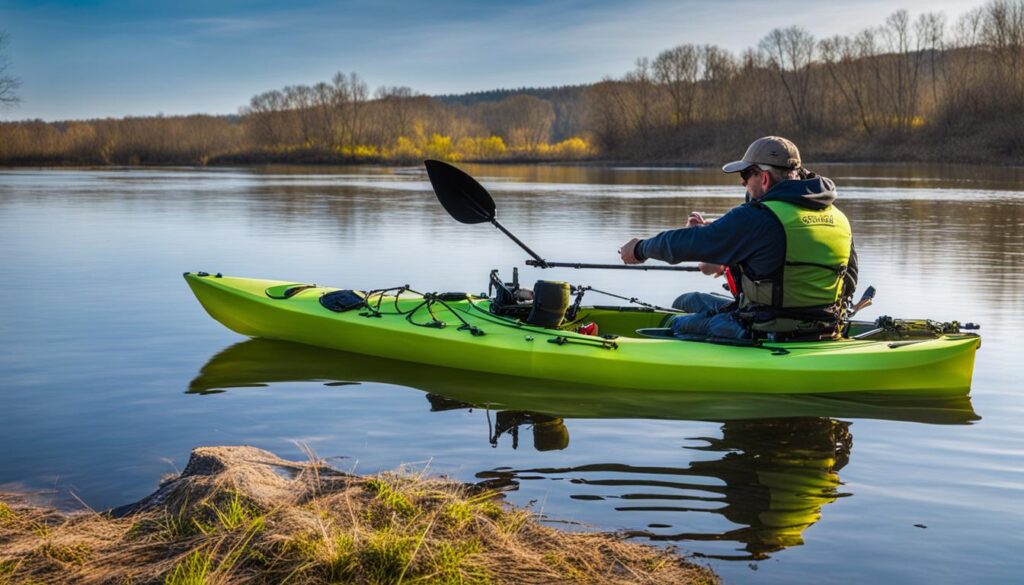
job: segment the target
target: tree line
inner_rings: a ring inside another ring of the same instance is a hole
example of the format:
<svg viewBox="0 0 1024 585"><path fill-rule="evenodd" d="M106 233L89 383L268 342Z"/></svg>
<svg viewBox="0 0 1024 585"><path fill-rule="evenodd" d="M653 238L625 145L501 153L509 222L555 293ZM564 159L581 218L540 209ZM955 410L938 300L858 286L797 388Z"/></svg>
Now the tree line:
<svg viewBox="0 0 1024 585"><path fill-rule="evenodd" d="M839 160L913 160L1021 162L1024 152L1024 0L993 0L950 23L942 13L909 14L905 9L894 12L879 25L849 36L818 38L799 26L773 29L754 46L736 54L715 45L683 44L637 60L634 70L590 85L481 92L459 96L426 97L404 86L369 87L357 73L342 73L317 84L289 86L255 95L236 117L176 116L56 122L29 121L0 123L0 162L11 164L83 163L92 164L220 164L262 162L412 161L428 157L455 160L566 160L583 159L716 162L730 157L757 135L781 134L795 139L808 158ZM0 82L0 99L16 97ZM0 58L0 81L8 64Z"/></svg>
<svg viewBox="0 0 1024 585"><path fill-rule="evenodd" d="M679 45L650 59L638 59L635 69L619 79L606 79L589 89L587 126L601 152L612 156L658 158L672 152L680 159L708 157L730 151L750 137L773 133L788 135L812 152L838 159L925 159L974 162L1009 157L1024 160L1024 115L1019 105L1024 102L1024 3L1020 0L995 0L968 13L950 25L942 13L925 13L914 18L905 10L895 11L882 24L851 35L816 39L808 30L796 26L772 30L753 47L736 56L716 46Z"/></svg>

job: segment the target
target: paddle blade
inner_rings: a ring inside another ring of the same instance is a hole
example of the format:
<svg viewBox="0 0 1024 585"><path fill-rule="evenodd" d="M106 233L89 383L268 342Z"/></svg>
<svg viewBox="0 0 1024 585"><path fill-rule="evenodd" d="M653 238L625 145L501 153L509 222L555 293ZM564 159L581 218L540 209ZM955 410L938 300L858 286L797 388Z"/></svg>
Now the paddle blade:
<svg viewBox="0 0 1024 585"><path fill-rule="evenodd" d="M487 191L471 176L453 166L443 162L434 160L424 160L430 182L439 201L448 213L460 223L473 224L492 221L495 217L495 202Z"/></svg>

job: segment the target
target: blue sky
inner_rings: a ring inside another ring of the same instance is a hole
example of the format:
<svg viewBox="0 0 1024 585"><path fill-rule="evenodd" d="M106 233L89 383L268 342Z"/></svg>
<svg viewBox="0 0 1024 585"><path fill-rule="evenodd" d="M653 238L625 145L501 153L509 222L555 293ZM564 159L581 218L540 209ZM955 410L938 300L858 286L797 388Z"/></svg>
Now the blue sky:
<svg viewBox="0 0 1024 585"><path fill-rule="evenodd" d="M0 113L0 119L42 118L48 120L134 115L205 113L236 113L254 94L286 85L327 81L336 71L357 72L371 85L404 85L426 94L452 93L508 87L560 85L592 82L627 72L639 56L653 57L660 51L682 43L712 43L737 52L756 44L771 28L799 24L820 37L851 33L880 23L896 8L944 12L951 20L978 4L939 0L836 2L754 1L614 0L497 1L435 0L422 2L293 0L289 2L218 0L169 2L0 0L0 29L9 35L8 55L13 73L22 80L20 106Z"/></svg>

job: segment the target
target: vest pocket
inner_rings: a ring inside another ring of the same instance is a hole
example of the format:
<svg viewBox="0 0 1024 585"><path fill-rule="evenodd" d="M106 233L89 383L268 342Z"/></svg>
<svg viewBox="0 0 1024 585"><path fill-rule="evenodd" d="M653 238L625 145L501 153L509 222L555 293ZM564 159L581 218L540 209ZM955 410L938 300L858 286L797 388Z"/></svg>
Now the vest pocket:
<svg viewBox="0 0 1024 585"><path fill-rule="evenodd" d="M745 275L742 276L741 290L744 296L744 305L753 304L772 306L774 285L773 280L753 280Z"/></svg>

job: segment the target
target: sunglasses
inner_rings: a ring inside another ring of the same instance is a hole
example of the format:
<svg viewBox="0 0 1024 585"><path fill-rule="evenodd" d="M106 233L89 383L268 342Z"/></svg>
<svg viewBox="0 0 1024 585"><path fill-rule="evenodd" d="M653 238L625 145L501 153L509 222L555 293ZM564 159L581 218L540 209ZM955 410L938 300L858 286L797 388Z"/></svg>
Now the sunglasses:
<svg viewBox="0 0 1024 585"><path fill-rule="evenodd" d="M753 176L760 173L762 171L755 165L746 168L740 171L740 175L741 179L745 182L749 180Z"/></svg>

